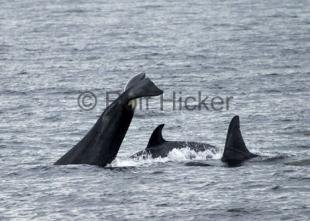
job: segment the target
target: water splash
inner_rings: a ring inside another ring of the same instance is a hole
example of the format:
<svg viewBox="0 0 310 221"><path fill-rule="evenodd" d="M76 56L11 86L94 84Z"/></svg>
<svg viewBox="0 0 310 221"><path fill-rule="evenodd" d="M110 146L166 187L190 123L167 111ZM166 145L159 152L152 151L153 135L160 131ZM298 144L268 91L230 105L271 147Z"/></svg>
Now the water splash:
<svg viewBox="0 0 310 221"><path fill-rule="evenodd" d="M197 152L193 150L192 150L188 147L184 148L178 149L174 149L170 152L169 153L167 157L163 157L153 158L150 155L138 158L133 159L129 158L123 158L119 157L114 160L111 165L111 166L116 167L120 167L137 166L135 167L144 166L148 166L153 164L171 162L187 162L193 160L219 159L220 159L221 155L217 152L215 153L210 150L208 150Z"/></svg>

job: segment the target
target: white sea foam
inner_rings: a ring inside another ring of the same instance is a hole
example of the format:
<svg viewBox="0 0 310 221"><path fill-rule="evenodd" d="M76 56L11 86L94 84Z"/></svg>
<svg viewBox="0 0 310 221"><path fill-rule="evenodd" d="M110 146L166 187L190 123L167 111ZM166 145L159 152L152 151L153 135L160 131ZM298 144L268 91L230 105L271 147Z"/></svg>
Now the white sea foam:
<svg viewBox="0 0 310 221"><path fill-rule="evenodd" d="M179 149L174 149L170 152L169 153L167 157L163 157L153 158L150 156L142 158L142 157L134 159L128 158L123 158L119 157L115 159L112 163L112 166L117 167L139 166L144 165L150 165L155 163L176 162L185 162L193 160L197 160L216 159L220 159L221 155L222 154L218 152L214 153L213 152L209 150L197 152L188 148L183 148Z"/></svg>

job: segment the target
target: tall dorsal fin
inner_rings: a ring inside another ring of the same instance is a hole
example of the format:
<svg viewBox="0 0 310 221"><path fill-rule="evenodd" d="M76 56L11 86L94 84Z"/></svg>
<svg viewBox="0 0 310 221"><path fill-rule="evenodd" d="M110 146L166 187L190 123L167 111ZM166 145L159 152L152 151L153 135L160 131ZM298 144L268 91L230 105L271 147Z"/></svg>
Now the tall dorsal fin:
<svg viewBox="0 0 310 221"><path fill-rule="evenodd" d="M162 136L162 130L164 126L164 124L160 124L153 132L150 138L147 146L146 149L151 148L155 146L159 145L165 142L165 140Z"/></svg>
<svg viewBox="0 0 310 221"><path fill-rule="evenodd" d="M240 129L240 125L239 116L234 116L230 123L226 139L225 147L222 159L222 161L227 162L236 162L240 161L240 162L244 160L249 159L256 156L255 154L250 153L250 152L247 148L243 139Z"/></svg>
<svg viewBox="0 0 310 221"><path fill-rule="evenodd" d="M226 140L225 149L227 148L231 148L244 152L249 152L246 146L240 130L240 123L239 116L234 116L231 121L229 126Z"/></svg>

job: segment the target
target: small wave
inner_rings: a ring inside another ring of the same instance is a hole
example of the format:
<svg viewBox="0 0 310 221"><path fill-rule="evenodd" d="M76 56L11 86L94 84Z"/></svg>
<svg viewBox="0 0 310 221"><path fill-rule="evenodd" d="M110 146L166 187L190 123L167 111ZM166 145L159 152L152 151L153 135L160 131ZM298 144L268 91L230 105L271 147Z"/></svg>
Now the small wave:
<svg viewBox="0 0 310 221"><path fill-rule="evenodd" d="M77 8L75 9L69 9L64 11L64 13L84 13L88 11L81 9Z"/></svg>
<svg viewBox="0 0 310 221"><path fill-rule="evenodd" d="M265 76L270 77L280 76L280 74L278 73L267 73L269 74L265 74Z"/></svg>
<svg viewBox="0 0 310 221"><path fill-rule="evenodd" d="M18 71L17 75L28 75L28 72L24 70L23 70L19 72Z"/></svg>
<svg viewBox="0 0 310 221"><path fill-rule="evenodd" d="M259 153L255 153L261 156L257 157L259 158L254 158L253 161L257 161L255 160L266 162L266 163L268 162L272 162L281 161L286 159L290 156L289 154L285 154L281 153L282 154L276 153L272 153L261 155Z"/></svg>
<svg viewBox="0 0 310 221"><path fill-rule="evenodd" d="M109 170L120 172L131 170L137 168L134 166L108 166L104 167L104 169Z"/></svg>
<svg viewBox="0 0 310 221"><path fill-rule="evenodd" d="M9 90L2 90L4 91L0 91L1 94L4 95L19 95L20 96L27 95L27 92L23 91Z"/></svg>
<svg viewBox="0 0 310 221"><path fill-rule="evenodd" d="M245 214L249 213L246 209L242 208L230 208L232 209L228 209L227 212L232 213Z"/></svg>
<svg viewBox="0 0 310 221"><path fill-rule="evenodd" d="M60 114L56 114L58 115L48 116L43 119L45 121L52 122L56 122L61 120L62 119Z"/></svg>
<svg viewBox="0 0 310 221"><path fill-rule="evenodd" d="M193 161L185 163L186 166L195 166L198 167L196 166L202 167L211 166L211 165L205 162L201 161Z"/></svg>
<svg viewBox="0 0 310 221"><path fill-rule="evenodd" d="M151 117L155 117L166 116L168 115L166 112L154 110L148 110L147 112L142 110L137 110L135 113L135 117L138 118L143 119Z"/></svg>
<svg viewBox="0 0 310 221"><path fill-rule="evenodd" d="M267 89L263 91L268 94L282 93L282 91L281 90L273 89Z"/></svg>
<svg viewBox="0 0 310 221"><path fill-rule="evenodd" d="M301 160L293 161L286 163L286 165L297 166L310 166L310 159L305 159Z"/></svg>
<svg viewBox="0 0 310 221"><path fill-rule="evenodd" d="M156 9L164 7L161 5L144 5L142 6L138 7L146 10Z"/></svg>

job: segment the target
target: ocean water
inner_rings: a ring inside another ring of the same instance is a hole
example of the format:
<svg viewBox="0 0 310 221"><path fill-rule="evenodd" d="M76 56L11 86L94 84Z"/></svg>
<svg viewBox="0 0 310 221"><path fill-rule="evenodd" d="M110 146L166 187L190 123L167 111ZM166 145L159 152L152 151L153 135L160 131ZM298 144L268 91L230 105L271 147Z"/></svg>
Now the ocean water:
<svg viewBox="0 0 310 221"><path fill-rule="evenodd" d="M305 0L297 1L282 0L260 1L241 0L225 1L198 0L194 1L128 1L86 1L0 0L0 206L0 220L310 220L310 101L310 2ZM105 108L107 92L122 90L131 77L143 71L165 92L163 110L159 107L159 98L153 98L149 108L138 108L116 159L107 169L86 165L54 166L54 162L64 154L85 135ZM166 140L183 140L211 143L219 148L218 153L194 153L187 149L171 152L167 158L131 160L130 155L145 148L152 132L157 125L162 123L166 125L163 132ZM235 114L240 116L242 132L249 150L264 156L250 161L239 167L229 168L220 162L229 121ZM178 97L198 96L199 91L204 96L225 98L232 97L229 107L222 110L172 110L174 91ZM85 91L91 91L97 96L97 103L92 110L86 111L78 106L78 96ZM185 165L198 160L212 165L207 167Z"/></svg>

